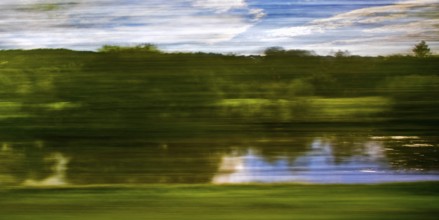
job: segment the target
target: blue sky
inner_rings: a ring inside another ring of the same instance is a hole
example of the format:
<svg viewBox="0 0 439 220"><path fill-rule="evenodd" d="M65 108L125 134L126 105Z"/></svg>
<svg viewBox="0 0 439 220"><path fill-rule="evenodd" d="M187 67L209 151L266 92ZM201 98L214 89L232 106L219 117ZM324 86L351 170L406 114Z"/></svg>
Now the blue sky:
<svg viewBox="0 0 439 220"><path fill-rule="evenodd" d="M353 54L372 55L402 53L409 53L412 46L422 40L426 40L434 52L439 52L439 0L280 0L172 0L168 1L152 0L1 0L0 4L0 49L19 48L23 49L38 48L67 48L79 50L95 50L105 44L132 45L143 43L152 43L167 51L195 51L249 54L256 54L271 46L279 46L289 49L303 49L312 50L324 55L339 50L350 50Z"/></svg>

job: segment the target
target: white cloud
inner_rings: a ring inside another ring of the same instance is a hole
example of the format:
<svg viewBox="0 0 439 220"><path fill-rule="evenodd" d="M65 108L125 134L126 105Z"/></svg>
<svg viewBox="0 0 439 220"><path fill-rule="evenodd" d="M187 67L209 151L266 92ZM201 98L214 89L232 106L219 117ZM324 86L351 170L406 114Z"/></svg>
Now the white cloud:
<svg viewBox="0 0 439 220"><path fill-rule="evenodd" d="M303 35L309 35L317 33L322 33L334 29L350 27L360 24L369 24L386 25L385 23L392 21L396 21L402 23L407 22L411 16L415 15L416 11L434 9L435 5L431 3L439 4L439 0L418 0L416 1L404 1L394 5L373 7L359 9L339 14L329 18L317 19L304 26L298 26L278 29L269 31L269 34L274 37L284 37L289 36L291 37Z"/></svg>
<svg viewBox="0 0 439 220"><path fill-rule="evenodd" d="M256 20L256 21L261 19L266 16L266 15L263 9L256 8L252 8L251 10L250 8L250 14L254 16L254 20Z"/></svg>
<svg viewBox="0 0 439 220"><path fill-rule="evenodd" d="M294 37L299 36L308 35L316 33L324 33L324 28L321 27L317 25L309 25L307 26L299 26L286 28L282 28L270 31L270 36L277 37Z"/></svg>
<svg viewBox="0 0 439 220"><path fill-rule="evenodd" d="M402 13L401 14L395 13L396 14L391 14L380 16L372 16L364 18L358 21L357 22L361 24L374 24L386 22L397 21L400 19L402 19L406 18L406 14Z"/></svg>
<svg viewBox="0 0 439 220"><path fill-rule="evenodd" d="M311 24L324 26L328 28L336 28L349 26L358 23L388 22L389 20L393 20L411 16L411 14L419 10L426 10L430 9L439 3L439 0L419 0L415 1L403 1L393 5L372 7L359 9L344 13L328 18L314 20Z"/></svg>
<svg viewBox="0 0 439 220"><path fill-rule="evenodd" d="M417 34L421 34L424 32L430 31L434 31L439 32L439 28L434 28L439 25L439 19L423 19L425 20L421 20L409 22L401 24L387 25L381 27L365 29L363 32L368 33L387 33L391 32L396 33ZM437 37L438 41L439 39L439 34ZM403 36L398 36L401 37Z"/></svg>
<svg viewBox="0 0 439 220"><path fill-rule="evenodd" d="M306 38L313 39L322 43L308 43L307 47L319 50L328 50L328 48L339 49L347 49L364 54L378 54L384 51L377 51L377 48L386 48L387 53L395 53L403 47L414 43L420 40L424 40L439 41L439 18L434 16L429 18L421 17L425 14L434 13L439 7L439 0L413 0L409 1L401 1L393 5L372 7L359 9L336 15L328 18L318 19L312 21L305 25L282 28L267 31L266 36L285 44L292 41Z"/></svg>
<svg viewBox="0 0 439 220"><path fill-rule="evenodd" d="M234 8L243 8L247 7L247 3L243 0L194 0L193 5L193 6L208 9L212 9L220 12L224 12Z"/></svg>
<svg viewBox="0 0 439 220"><path fill-rule="evenodd" d="M133 0L127 1L109 0L0 0L0 48L25 48L62 47L76 49L95 49L104 44L116 44L129 45L141 43L154 43L168 50L203 51L255 51L271 46L281 46L285 48L308 49L320 51L347 49L353 52L367 50L367 54L377 48L386 48L391 52L396 52L397 48L409 47L420 40L426 40L434 51L439 40L439 19L436 12L439 7L439 0L420 0L400 1L393 5L364 8L321 19L316 19L303 25L287 26L275 29L272 25L283 25L289 19L298 23L305 21L304 17L290 18L269 16L266 22L262 22L266 12L262 9L250 6L246 0L174 0L170 1L152 0Z"/></svg>
<svg viewBox="0 0 439 220"><path fill-rule="evenodd" d="M221 1L223 4L216 4L220 1L200 1L178 0L165 2L157 0L150 0L130 2L121 2L117 0L71 0L67 6L60 0L28 0L22 1L2 0L0 10L0 48L64 47L78 49L87 49L96 48L104 44L132 44L148 42L157 44L200 43L210 44L229 40L242 33L252 26L261 18L263 11L248 7L245 1L237 0ZM37 4L49 4L46 10L32 10ZM228 9L238 8L243 12L237 13L228 13ZM60 7L50 7L50 4L61 4Z"/></svg>

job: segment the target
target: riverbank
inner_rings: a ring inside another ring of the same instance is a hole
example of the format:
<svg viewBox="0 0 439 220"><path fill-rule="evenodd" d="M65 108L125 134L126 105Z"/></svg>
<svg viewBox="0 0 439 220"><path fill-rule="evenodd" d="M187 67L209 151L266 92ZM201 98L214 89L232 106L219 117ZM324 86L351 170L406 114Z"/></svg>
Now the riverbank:
<svg viewBox="0 0 439 220"><path fill-rule="evenodd" d="M52 188L34 188L22 187L4 188L0 190L0 215L2 219L15 220L30 219L34 220L77 219L85 220L116 219L244 219L392 219L436 219L439 212L439 182L419 182L415 183L398 183L371 185L302 185L298 184L248 185L187 185L177 184L130 186L96 186Z"/></svg>

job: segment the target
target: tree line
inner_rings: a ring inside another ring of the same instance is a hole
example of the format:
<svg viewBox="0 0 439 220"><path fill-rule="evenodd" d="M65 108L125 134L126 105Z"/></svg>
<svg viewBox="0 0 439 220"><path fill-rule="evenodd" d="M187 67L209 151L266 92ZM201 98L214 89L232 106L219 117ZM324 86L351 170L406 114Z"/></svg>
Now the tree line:
<svg viewBox="0 0 439 220"><path fill-rule="evenodd" d="M414 123L432 127L439 119L437 111L439 105L436 98L439 94L438 57L429 55L421 44L422 58L407 56L364 57L347 55L329 56L319 56L307 51L276 48L267 49L265 56L245 56L202 53L163 53L154 46L148 44L132 47L104 46L100 52L74 51L62 49L16 50L0 51L0 94L1 128L3 136L38 138L71 137L87 137L91 138L185 136L206 133L214 135L250 128L268 128L275 123L293 127L297 124L348 123Z"/></svg>

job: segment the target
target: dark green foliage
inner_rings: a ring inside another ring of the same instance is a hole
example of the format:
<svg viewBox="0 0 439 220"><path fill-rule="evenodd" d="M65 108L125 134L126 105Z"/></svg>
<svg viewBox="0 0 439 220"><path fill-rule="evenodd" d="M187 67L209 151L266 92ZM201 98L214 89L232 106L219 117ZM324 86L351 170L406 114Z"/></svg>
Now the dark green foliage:
<svg viewBox="0 0 439 220"><path fill-rule="evenodd" d="M414 52L415 56L420 57L425 57L431 55L431 53L430 49L424 40L414 46L412 50Z"/></svg>
<svg viewBox="0 0 439 220"><path fill-rule="evenodd" d="M438 119L436 98L439 94L437 79L439 65L438 58L433 56L422 59L401 56L387 57L362 57L348 56L332 57L312 56L311 52L278 48L267 48L267 56L242 56L196 53L161 53L152 45L147 44L133 47L104 46L101 52L82 52L59 49L22 51L18 50L0 51L0 97L4 106L0 109L3 135L45 138L52 137L144 137L151 138L170 136L191 136L203 133L213 134L233 131L245 127L255 129L262 124L277 123L285 124L365 121L402 121L410 119L414 123L430 121L426 124L435 124ZM364 101L381 100L374 108L363 111L358 107Z"/></svg>
<svg viewBox="0 0 439 220"><path fill-rule="evenodd" d="M264 53L267 56L288 56L292 57L297 56L297 57L308 56L315 56L315 52L306 50L300 50L296 49L290 50L285 50L284 48L275 46L277 47L270 47L265 50Z"/></svg>

